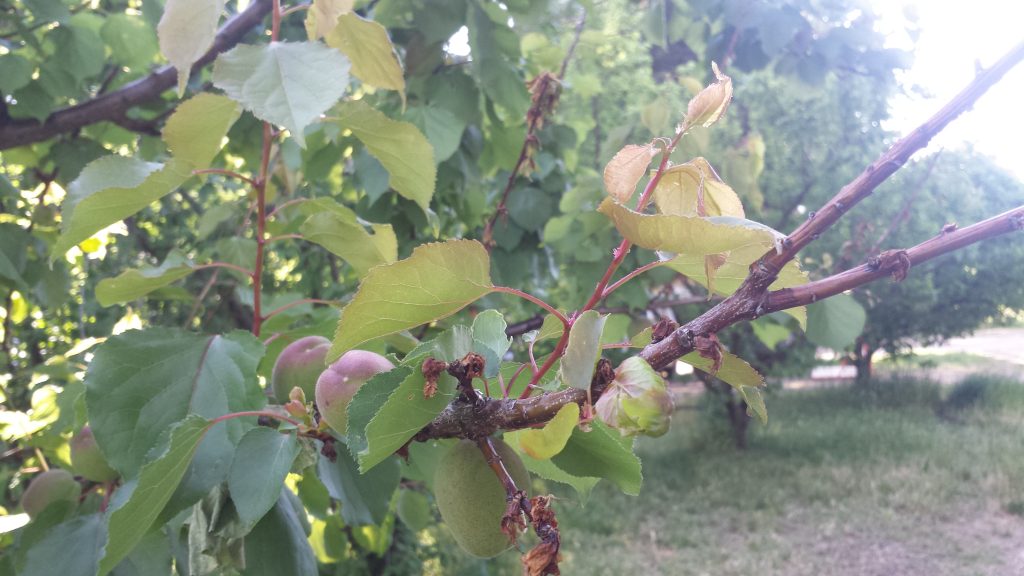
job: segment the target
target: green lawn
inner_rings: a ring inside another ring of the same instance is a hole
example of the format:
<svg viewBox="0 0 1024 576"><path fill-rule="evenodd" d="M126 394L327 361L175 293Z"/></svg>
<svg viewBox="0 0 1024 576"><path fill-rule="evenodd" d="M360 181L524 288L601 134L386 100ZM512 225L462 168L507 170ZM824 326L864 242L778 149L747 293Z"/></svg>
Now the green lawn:
<svg viewBox="0 0 1024 576"><path fill-rule="evenodd" d="M640 440L640 449L646 481L640 497L628 497L602 482L585 508L576 507L574 492L548 487L564 499L557 507L563 535L563 574L852 575L1024 575L1024 385L979 378L957 390L907 382L889 383L870 395L844 388L769 394L769 425L752 424L750 447L745 453L732 449L726 428L706 405L683 406L677 413L672 431L662 438Z"/></svg>

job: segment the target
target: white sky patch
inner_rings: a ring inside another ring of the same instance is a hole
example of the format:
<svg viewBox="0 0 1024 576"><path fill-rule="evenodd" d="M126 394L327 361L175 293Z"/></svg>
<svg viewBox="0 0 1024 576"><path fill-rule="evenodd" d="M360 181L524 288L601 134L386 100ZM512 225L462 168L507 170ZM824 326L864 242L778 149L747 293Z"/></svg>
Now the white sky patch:
<svg viewBox="0 0 1024 576"><path fill-rule="evenodd" d="M989 67L1008 50L1024 39L1024 2L1017 0L973 0L968 3L932 0L917 0L913 2L894 2L890 0L873 0L874 10L881 16L880 31L889 34L887 45L902 49L914 48L915 57L912 68L899 76L904 94L891 101L892 120L885 126L904 135L928 118L970 82L974 76L977 62L983 67ZM1021 152L1020 135L1024 130L1024 113L1020 110L1024 97L1024 65L1018 65L980 99L974 109L963 114L931 142L928 151L959 147L964 141L972 143L976 150L993 157L1000 165L1024 179L1024 156ZM905 22L904 8L916 13L920 36L915 44L903 30Z"/></svg>
<svg viewBox="0 0 1024 576"><path fill-rule="evenodd" d="M463 26L451 36L444 47L446 52L455 56L460 56L464 57L470 55L470 47L468 43L468 27Z"/></svg>

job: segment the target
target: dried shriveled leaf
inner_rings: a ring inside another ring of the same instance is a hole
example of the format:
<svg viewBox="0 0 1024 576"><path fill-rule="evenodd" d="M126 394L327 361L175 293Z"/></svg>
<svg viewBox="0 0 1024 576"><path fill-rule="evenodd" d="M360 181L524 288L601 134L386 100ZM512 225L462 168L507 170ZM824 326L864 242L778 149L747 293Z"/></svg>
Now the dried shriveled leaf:
<svg viewBox="0 0 1024 576"><path fill-rule="evenodd" d="M637 184L646 172L652 158L657 154L657 150L653 143L643 145L625 145L607 164L604 171L604 184L608 193L621 203L627 203L635 192Z"/></svg>

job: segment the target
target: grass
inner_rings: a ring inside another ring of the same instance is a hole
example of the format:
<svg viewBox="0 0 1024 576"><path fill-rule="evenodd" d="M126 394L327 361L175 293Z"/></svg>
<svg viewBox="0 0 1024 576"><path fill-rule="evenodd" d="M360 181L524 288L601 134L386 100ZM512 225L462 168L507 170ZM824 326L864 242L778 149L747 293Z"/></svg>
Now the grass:
<svg viewBox="0 0 1024 576"><path fill-rule="evenodd" d="M877 367L904 368L933 368L939 365L973 367L982 367L991 362L991 358L975 354L964 352L947 352L932 354L917 354L901 356L886 356L879 359L876 363Z"/></svg>
<svg viewBox="0 0 1024 576"><path fill-rule="evenodd" d="M770 394L768 398L770 421L768 426L752 425L749 450L742 452L731 447L723 416L700 404L681 408L670 433L661 438L640 440L638 450L644 465L645 481L640 497L625 496L606 483L597 486L586 508L574 506L575 494L555 486L546 487L563 498L557 509L563 536L563 574L704 574L723 575L902 574L997 575L1024 574L1020 544L1024 539L1024 385L977 377L967 392L911 381L887 382L869 392L840 388Z"/></svg>

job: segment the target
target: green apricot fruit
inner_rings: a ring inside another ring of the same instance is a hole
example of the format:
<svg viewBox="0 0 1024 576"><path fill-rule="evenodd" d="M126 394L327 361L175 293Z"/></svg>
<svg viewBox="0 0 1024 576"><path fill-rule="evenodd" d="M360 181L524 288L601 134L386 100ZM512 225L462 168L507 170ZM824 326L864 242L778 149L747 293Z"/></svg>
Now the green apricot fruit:
<svg viewBox="0 0 1024 576"><path fill-rule="evenodd" d="M438 466L434 481L435 499L442 518L461 547L470 554L482 558L493 557L512 547L508 537L501 529L501 521L506 509L506 495L503 486L488 464L474 441L462 440L443 457ZM512 448L500 440L494 440L495 449L501 457L505 467L520 490L529 489L530 476L522 461Z"/></svg>
<svg viewBox="0 0 1024 576"><path fill-rule="evenodd" d="M98 446L89 426L84 426L70 441L70 454L72 467L75 473L93 482L108 482L118 477L117 471L111 468Z"/></svg>
<svg viewBox="0 0 1024 576"><path fill-rule="evenodd" d="M288 403L290 393L294 387L300 387L308 399L313 397L317 380L320 374L324 371L326 355L330 347L330 340L320 336L307 336L294 341L284 348L275 362L272 373L271 386L275 397L278 403L283 404Z"/></svg>
<svg viewBox="0 0 1024 576"><path fill-rule="evenodd" d="M347 407L352 398L361 386L375 375L392 370L395 366L384 357L373 352L358 350L350 350L321 373L316 382L315 399L321 418L327 422L332 429L343 435L347 434Z"/></svg>
<svg viewBox="0 0 1024 576"><path fill-rule="evenodd" d="M35 517L50 505L61 500L77 503L81 490L80 485L67 470L59 469L52 469L36 476L22 495L21 504L24 511L31 517Z"/></svg>

